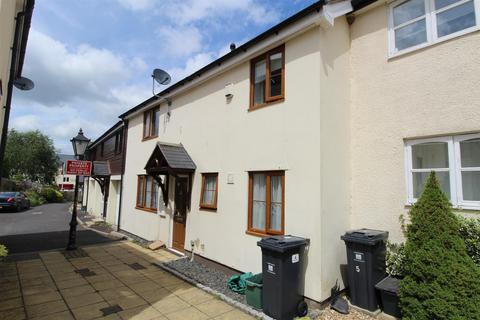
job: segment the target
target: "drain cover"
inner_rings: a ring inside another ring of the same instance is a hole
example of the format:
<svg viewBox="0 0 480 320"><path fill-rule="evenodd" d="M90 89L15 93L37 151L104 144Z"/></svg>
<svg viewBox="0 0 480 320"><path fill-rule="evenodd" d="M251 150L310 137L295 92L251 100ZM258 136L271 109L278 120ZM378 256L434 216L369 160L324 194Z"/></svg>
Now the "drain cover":
<svg viewBox="0 0 480 320"><path fill-rule="evenodd" d="M142 265L138 263L131 263L133 264L128 264L131 268L135 270L140 270L145 269L147 268Z"/></svg>
<svg viewBox="0 0 480 320"><path fill-rule="evenodd" d="M78 248L75 250L68 251L66 250L62 252L65 257L65 258L70 259L87 257L89 256L87 252L80 248Z"/></svg>
<svg viewBox="0 0 480 320"><path fill-rule="evenodd" d="M100 310L103 314L104 317L112 314L117 313L121 311L123 311L123 310L118 304L116 305L115 305L100 309Z"/></svg>
<svg viewBox="0 0 480 320"><path fill-rule="evenodd" d="M87 268L82 268L84 269L79 269L74 271L84 277L87 277L96 275L96 273Z"/></svg>

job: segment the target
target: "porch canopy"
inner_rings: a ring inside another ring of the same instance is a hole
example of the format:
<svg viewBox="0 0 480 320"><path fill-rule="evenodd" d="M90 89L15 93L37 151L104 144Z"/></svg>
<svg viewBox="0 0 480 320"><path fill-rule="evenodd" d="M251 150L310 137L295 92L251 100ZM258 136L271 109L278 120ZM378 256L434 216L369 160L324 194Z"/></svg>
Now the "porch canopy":
<svg viewBox="0 0 480 320"><path fill-rule="evenodd" d="M145 167L146 173L154 178L162 190L163 199L166 206L168 203L168 193L169 177L172 176L176 177L181 174L189 175L188 201L187 205L190 207L192 183L192 176L196 168L195 164L185 149L182 144L174 144L162 142L157 142L157 143ZM161 176L165 176L163 180Z"/></svg>

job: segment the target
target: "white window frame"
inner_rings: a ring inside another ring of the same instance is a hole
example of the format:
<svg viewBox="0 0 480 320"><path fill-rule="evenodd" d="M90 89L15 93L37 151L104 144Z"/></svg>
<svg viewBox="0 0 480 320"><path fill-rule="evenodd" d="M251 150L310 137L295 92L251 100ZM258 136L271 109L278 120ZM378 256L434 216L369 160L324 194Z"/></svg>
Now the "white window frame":
<svg viewBox="0 0 480 320"><path fill-rule="evenodd" d="M476 31L480 30L480 0L461 0L455 3L449 5L438 10L435 10L435 0L424 0L425 6L425 15L408 21L399 26L394 27L393 12L393 8L401 4L411 0L396 0L398 1L391 2L388 7L388 34L389 58L408 53L438 43ZM437 31L437 22L436 24L437 14L468 2L473 1L474 5L475 19L476 25L438 38ZM401 26L404 26L419 20L422 20L424 17L426 21L426 28L427 38L426 42L398 51L395 48L395 29Z"/></svg>
<svg viewBox="0 0 480 320"><path fill-rule="evenodd" d="M454 208L472 210L480 210L480 201L473 201L463 200L462 180L461 173L463 171L480 171L480 167L476 167L461 169L461 163L460 142L471 139L480 138L480 133L473 134L450 136L409 140L405 142L405 173L407 189L407 205L413 205L417 200L413 194L413 172L429 172L433 171L438 172L442 172L449 171L451 204ZM443 168L439 169L413 169L412 156L412 146L430 142L443 142L447 143L448 149L449 168L447 170Z"/></svg>

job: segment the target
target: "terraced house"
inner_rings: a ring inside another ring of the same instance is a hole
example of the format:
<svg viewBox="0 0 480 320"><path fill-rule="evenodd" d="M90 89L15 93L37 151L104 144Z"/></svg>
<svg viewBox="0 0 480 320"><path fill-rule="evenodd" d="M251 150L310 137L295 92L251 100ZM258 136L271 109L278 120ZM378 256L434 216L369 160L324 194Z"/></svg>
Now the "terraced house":
<svg viewBox="0 0 480 320"><path fill-rule="evenodd" d="M314 4L142 103L121 115L128 135L121 206L120 229L149 240L159 239L178 252L193 251L198 255L237 270L257 272L261 270L261 254L256 242L265 235L291 234L310 238L305 294L310 299L321 301L327 299L336 279L341 280L341 266L346 262L344 245L340 237L346 230L360 227L387 230L394 241L402 239L398 217L405 213L419 195L428 171L437 171L444 188L456 209L474 216L480 207L480 92L480 65L479 0L401 0L392 2L356 0Z"/></svg>

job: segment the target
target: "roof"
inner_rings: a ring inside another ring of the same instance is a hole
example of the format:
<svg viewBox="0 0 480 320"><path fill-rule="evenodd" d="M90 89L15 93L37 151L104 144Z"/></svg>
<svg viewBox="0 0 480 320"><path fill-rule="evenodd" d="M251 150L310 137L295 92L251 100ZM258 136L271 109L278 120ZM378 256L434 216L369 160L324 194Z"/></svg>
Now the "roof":
<svg viewBox="0 0 480 320"><path fill-rule="evenodd" d="M175 171L193 171L197 168L195 164L185 149L182 144L174 144L158 142L154 149L145 167L146 170L153 169L156 167L167 167Z"/></svg>
<svg viewBox="0 0 480 320"><path fill-rule="evenodd" d="M87 149L89 149L93 148L100 143L105 140L118 130L122 128L123 128L123 121L118 121L118 122L106 131L99 137L88 145Z"/></svg>
<svg viewBox="0 0 480 320"><path fill-rule="evenodd" d="M109 161L93 161L93 165L92 176L107 176L111 175L111 173Z"/></svg>

